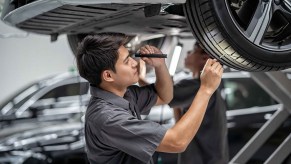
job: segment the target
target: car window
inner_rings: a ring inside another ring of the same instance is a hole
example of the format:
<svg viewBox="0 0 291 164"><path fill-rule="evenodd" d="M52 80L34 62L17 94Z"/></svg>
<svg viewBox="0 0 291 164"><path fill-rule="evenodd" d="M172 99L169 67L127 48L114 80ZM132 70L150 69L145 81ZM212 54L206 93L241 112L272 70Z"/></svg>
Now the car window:
<svg viewBox="0 0 291 164"><path fill-rule="evenodd" d="M233 79L224 79L223 81L224 85L225 99L229 109L230 110L245 108L247 108L257 106L264 106L277 104L275 100L257 84L250 78L235 78Z"/></svg>
<svg viewBox="0 0 291 164"><path fill-rule="evenodd" d="M44 99L55 98L71 96L82 95L87 94L89 86L88 83L84 82L83 83L79 83L69 84L57 87L50 91L46 94L39 99Z"/></svg>
<svg viewBox="0 0 291 164"><path fill-rule="evenodd" d="M38 111L48 109L60 108L64 108L77 105L78 106L79 101L85 102L87 101L89 85L87 82L81 82L83 83L78 83L68 84L56 87L51 90L45 94L30 106L29 109L36 112L38 109Z"/></svg>

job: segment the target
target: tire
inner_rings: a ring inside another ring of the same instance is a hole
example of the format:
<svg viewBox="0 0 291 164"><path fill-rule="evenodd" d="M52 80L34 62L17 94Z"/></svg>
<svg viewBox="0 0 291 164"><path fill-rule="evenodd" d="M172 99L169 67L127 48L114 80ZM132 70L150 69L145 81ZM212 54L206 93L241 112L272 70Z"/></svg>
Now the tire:
<svg viewBox="0 0 291 164"><path fill-rule="evenodd" d="M74 55L78 54L77 53L77 48L79 43L88 35L90 34L70 34L72 35L67 35L67 38L71 49ZM133 38L135 37L133 36L129 36L128 41L129 41ZM91 35L93 35L92 33Z"/></svg>
<svg viewBox="0 0 291 164"><path fill-rule="evenodd" d="M76 34L74 35L67 35L67 38L71 49L74 55L78 54L77 53L77 49L78 45L83 39L88 34Z"/></svg>
<svg viewBox="0 0 291 164"><path fill-rule="evenodd" d="M77 49L78 45L88 34L76 34L72 35L67 35L67 38L71 49L74 55L78 54L77 53ZM159 38L155 38L145 41L144 41L138 46L147 45L145 44L156 46L157 48L161 48L162 44L163 45L165 38L163 37ZM136 37L133 35L128 35L128 42L129 42L134 38ZM138 48L140 47L136 47L134 48Z"/></svg>
<svg viewBox="0 0 291 164"><path fill-rule="evenodd" d="M247 35L248 33L243 29L248 29L246 25L247 21L243 22L242 19L248 20L250 25L251 24L255 25L253 14L258 10L253 6L254 12L241 9L241 13L246 13L240 17L230 6L230 0L187 0L184 6L184 11L188 24L197 40L199 41L204 49L215 58L219 60L221 63L238 70L251 71L275 71L285 69L291 67L291 39L286 37L279 41L279 37L273 37L274 42L268 42L266 32L261 33L263 30L255 30L250 34L257 34L254 36L260 36L253 41L253 37ZM279 15L270 9L269 14L278 21L278 20L289 13L281 6L280 10L282 14ZM271 25L275 29L281 28L273 26L279 23L274 23L275 19L268 19L270 20L265 29L268 29ZM251 1L253 2L256 0L246 0L244 5L249 5ZM257 1L257 7L259 8L263 1ZM273 6L275 2L269 0L269 5ZM257 27L263 27L264 24L261 24ZM278 44L280 44L281 48L278 48ZM237 0L235 1L239 2L242 0Z"/></svg>

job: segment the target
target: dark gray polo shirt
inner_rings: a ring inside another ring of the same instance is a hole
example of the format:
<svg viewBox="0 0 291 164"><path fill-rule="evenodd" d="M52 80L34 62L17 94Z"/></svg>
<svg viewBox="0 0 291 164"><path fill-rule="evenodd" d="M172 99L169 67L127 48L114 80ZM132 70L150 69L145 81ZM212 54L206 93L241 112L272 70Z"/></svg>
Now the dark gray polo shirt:
<svg viewBox="0 0 291 164"><path fill-rule="evenodd" d="M153 85L149 85L144 87L132 86L128 87L124 97L120 97L112 93L93 86L90 87L90 91L92 96L87 109L85 117L85 135L88 160L93 164L97 163L112 164L128 164L151 163L151 157L162 140L167 130L166 128L157 123L147 120L140 120L140 114L146 115L149 114L151 107L157 102L157 95Z"/></svg>

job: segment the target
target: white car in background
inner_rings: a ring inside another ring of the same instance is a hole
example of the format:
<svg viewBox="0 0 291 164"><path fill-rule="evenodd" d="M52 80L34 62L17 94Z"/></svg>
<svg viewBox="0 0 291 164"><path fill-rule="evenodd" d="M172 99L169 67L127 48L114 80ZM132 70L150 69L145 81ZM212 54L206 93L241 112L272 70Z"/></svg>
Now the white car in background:
<svg viewBox="0 0 291 164"><path fill-rule="evenodd" d="M16 93L4 103L0 105L0 138L16 133L32 129L43 128L47 126L54 125L77 120L80 121L88 103L90 96L88 93L89 83L73 72L66 73L48 77L31 84L25 87Z"/></svg>

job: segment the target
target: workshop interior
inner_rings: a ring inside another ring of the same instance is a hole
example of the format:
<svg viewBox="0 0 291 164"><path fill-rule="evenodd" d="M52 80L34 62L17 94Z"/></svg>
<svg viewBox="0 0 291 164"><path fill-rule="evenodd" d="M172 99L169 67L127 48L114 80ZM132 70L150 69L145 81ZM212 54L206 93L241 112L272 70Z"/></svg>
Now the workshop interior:
<svg viewBox="0 0 291 164"><path fill-rule="evenodd" d="M89 82L79 75L76 62L77 47L86 36L106 32L120 32L128 35L128 41L125 46L131 54L137 53L142 46L149 45L155 46L162 51L169 72L174 82L192 77L191 71L185 67L185 58L197 42L205 52L222 64L224 69L219 92L226 106L227 132L229 159L229 164L291 164L291 0L0 0L0 49L1 53L0 68L1 75L0 90L0 164L89 164L86 152L84 126L86 110L91 98ZM169 129L175 125L174 109L167 105L153 106L149 115L142 115L142 119L155 122ZM166 153L156 151L153 156L155 164L178 164L179 153ZM155 71L150 67L146 67L146 80L153 84L156 80ZM141 60L136 56L134 60Z"/></svg>

